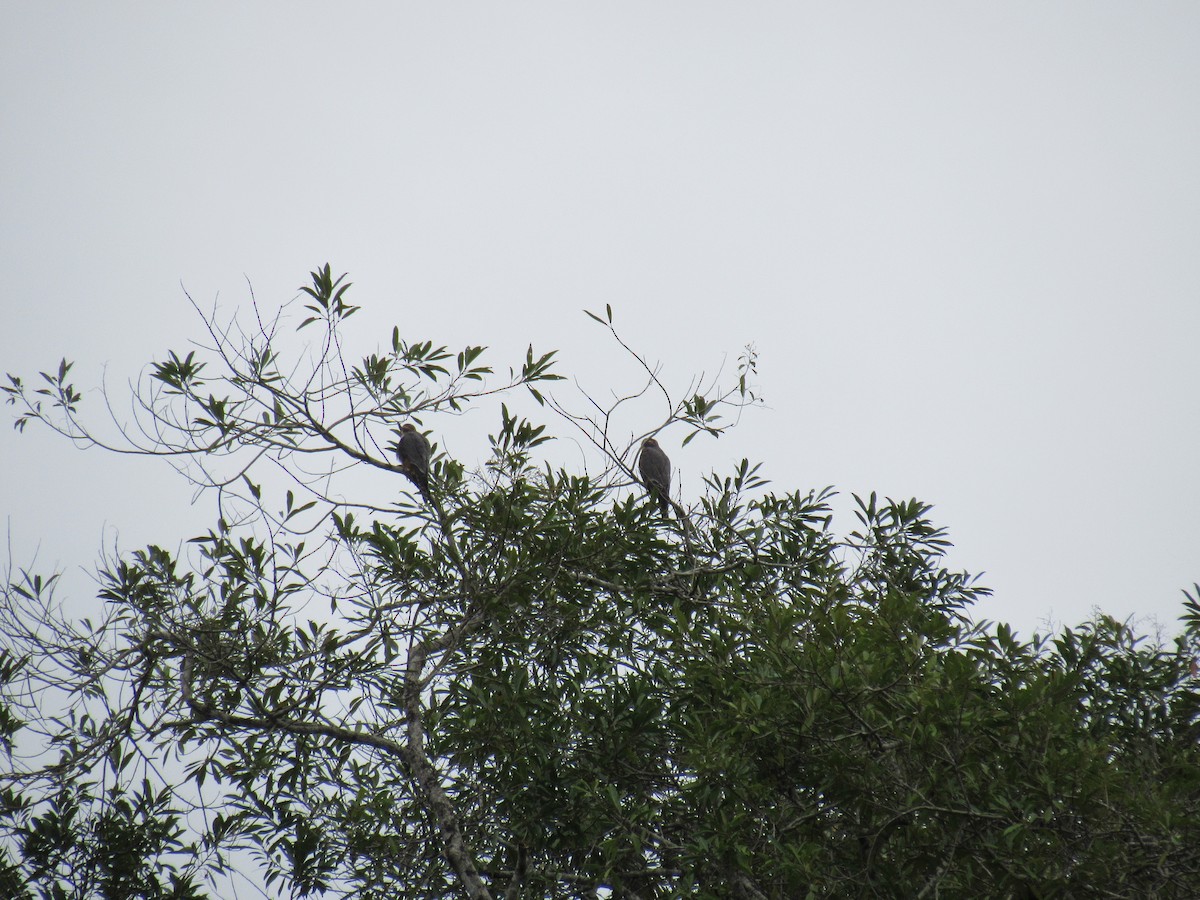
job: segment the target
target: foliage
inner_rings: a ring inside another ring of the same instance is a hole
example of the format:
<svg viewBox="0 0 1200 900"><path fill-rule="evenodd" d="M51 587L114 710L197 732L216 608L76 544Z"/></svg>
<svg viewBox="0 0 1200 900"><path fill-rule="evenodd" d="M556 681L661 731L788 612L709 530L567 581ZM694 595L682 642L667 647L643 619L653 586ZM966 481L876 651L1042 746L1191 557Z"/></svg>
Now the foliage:
<svg viewBox="0 0 1200 900"><path fill-rule="evenodd" d="M967 610L986 589L944 565L948 541L922 502L856 498L857 526L843 538L833 531L830 490L775 493L750 461L709 477L697 500L660 518L633 482L634 450L647 433L722 434L728 413L753 402L754 353L746 353L732 388L693 384L677 395L615 332L611 308L593 316L645 377L644 388L607 402L568 399L552 354L532 351L498 383L479 346L456 352L392 332L389 348L350 365L342 351L347 285L326 267L312 275L299 328L321 326L317 342L290 353L279 316L245 331L205 315L210 347L154 364L137 395L140 418L109 440L84 421L66 360L34 390L12 375L5 390L21 428L40 421L82 444L165 457L218 498L220 518L182 557L155 546L107 561L102 573L100 620L66 618L54 598L55 579L17 571L7 581L4 610L0 733L12 764L0 791L0 893L17 897L201 897L238 878L250 859L267 894L373 897L950 897L1191 896L1200 873L1198 706L1189 670L1200 628L1200 597L1188 597L1183 634L1171 648L1151 644L1107 617L1052 637L1019 640L1007 626L972 623ZM499 421L481 465L435 450L430 502L412 495L391 450L405 420L444 430L456 411L499 408ZM550 460L555 434L526 407L592 447L590 472L569 471ZM656 428L632 429L662 403Z"/></svg>

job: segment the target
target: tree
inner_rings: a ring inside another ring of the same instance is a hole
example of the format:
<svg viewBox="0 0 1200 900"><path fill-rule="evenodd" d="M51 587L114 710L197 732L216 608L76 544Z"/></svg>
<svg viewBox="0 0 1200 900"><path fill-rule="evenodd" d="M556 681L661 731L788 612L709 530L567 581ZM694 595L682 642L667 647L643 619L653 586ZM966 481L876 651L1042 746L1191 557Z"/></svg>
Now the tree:
<svg viewBox="0 0 1200 900"><path fill-rule="evenodd" d="M209 347L154 363L136 395L139 418L108 439L84 415L65 360L35 388L12 375L5 390L19 429L36 420L79 442L166 458L216 495L219 519L181 555L153 546L105 561L97 620L65 617L54 598L55 578L17 570L5 590L0 729L11 763L0 794L0 892L16 897L201 897L237 877L249 857L269 894L375 897L679 897L1191 896L1200 873L1198 706L1189 671L1200 628L1200 594L1187 596L1182 634L1171 647L1151 643L1107 617L1054 636L1020 641L1007 626L971 622L968 606L986 589L944 566L948 540L921 502L857 498L857 526L845 537L834 533L829 490L774 493L751 461L705 479L705 493L671 519L658 516L630 468L642 439L664 431L721 435L729 410L754 403L754 354L747 352L731 387L691 384L680 398L615 332L611 310L592 316L645 378L644 387L609 402L565 400L552 353L534 353L498 381L477 346L457 353L392 332L389 349L350 365L343 352L349 285L325 268L313 273L300 330L316 342L291 348L282 315L256 314L252 330L204 314ZM434 444L427 497L412 492L394 452L402 423L415 419L436 436L454 414L473 407L500 413L485 461L453 459ZM545 418L592 449L587 472L556 465Z"/></svg>

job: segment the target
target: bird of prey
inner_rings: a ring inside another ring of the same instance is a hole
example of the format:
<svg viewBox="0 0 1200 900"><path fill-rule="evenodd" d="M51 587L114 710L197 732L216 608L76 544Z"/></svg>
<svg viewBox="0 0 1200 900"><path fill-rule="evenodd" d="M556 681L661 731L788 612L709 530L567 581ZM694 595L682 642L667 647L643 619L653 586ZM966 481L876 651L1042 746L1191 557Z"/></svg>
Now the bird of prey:
<svg viewBox="0 0 1200 900"><path fill-rule="evenodd" d="M656 440L652 437L643 441L640 454L639 469L642 480L653 501L657 501L663 516L667 515L669 504L671 465L669 459Z"/></svg>
<svg viewBox="0 0 1200 900"><path fill-rule="evenodd" d="M429 468L431 449L427 438L411 423L404 423L401 427L401 433L396 449L404 474L416 485L424 498L429 499Z"/></svg>

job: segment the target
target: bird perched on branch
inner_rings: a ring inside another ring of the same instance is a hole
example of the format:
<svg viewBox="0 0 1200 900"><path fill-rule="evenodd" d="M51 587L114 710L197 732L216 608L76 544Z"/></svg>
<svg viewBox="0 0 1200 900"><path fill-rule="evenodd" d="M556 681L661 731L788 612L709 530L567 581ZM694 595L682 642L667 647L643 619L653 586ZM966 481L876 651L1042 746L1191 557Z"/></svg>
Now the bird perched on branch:
<svg viewBox="0 0 1200 900"><path fill-rule="evenodd" d="M404 423L401 427L401 433L396 449L404 474L415 484L425 499L429 500L429 469L431 449L428 439L411 423Z"/></svg>
<svg viewBox="0 0 1200 900"><path fill-rule="evenodd" d="M656 439L651 437L643 441L639 461L639 471L643 482L652 500L658 502L661 512L664 516L668 514L671 471L671 465L668 457L660 447Z"/></svg>

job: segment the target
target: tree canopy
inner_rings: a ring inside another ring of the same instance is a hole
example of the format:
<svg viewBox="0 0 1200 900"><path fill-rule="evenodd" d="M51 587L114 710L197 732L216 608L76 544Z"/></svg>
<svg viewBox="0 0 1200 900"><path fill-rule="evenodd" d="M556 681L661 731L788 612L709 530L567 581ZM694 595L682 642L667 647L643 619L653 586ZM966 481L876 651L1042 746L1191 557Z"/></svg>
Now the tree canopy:
<svg viewBox="0 0 1200 900"><path fill-rule="evenodd" d="M589 315L610 335L613 358L642 374L642 388L614 397L568 391L555 354L533 351L499 375L475 345L456 352L393 329L386 348L355 359L344 348L349 284L325 265L302 290L303 315L254 309L252 327L205 312L201 346L151 364L114 436L88 415L66 360L31 383L11 374L4 389L19 427L44 424L78 443L165 459L216 497L216 522L173 553L179 538L104 559L95 615L69 616L55 595L56 577L15 568L6 580L0 630L0 732L10 765L0 776L0 894L17 898L194 898L259 888L265 895L439 898L1191 897L1200 881L1200 710L1191 668L1200 634L1200 590L1185 597L1179 637L1165 645L1107 617L1032 640L969 615L984 587L946 564L949 539L921 501L855 497L855 523L839 534L826 490L776 491L754 460L707 476L700 496L673 496L665 513L637 480L636 448L654 434L670 449L726 430L738 409L756 403L754 353L747 350L729 384L695 381L679 390L616 332L611 309ZM467 409L495 417L485 454L454 459L438 442L451 421ZM404 423L415 423L431 442L427 493L396 454ZM572 468L555 458L556 437L587 447L586 464Z"/></svg>

